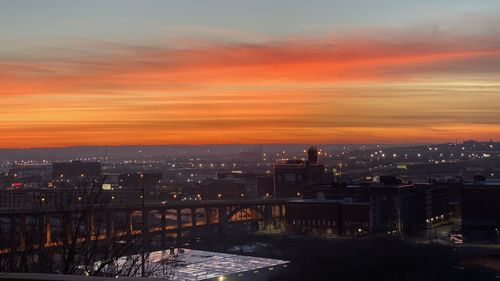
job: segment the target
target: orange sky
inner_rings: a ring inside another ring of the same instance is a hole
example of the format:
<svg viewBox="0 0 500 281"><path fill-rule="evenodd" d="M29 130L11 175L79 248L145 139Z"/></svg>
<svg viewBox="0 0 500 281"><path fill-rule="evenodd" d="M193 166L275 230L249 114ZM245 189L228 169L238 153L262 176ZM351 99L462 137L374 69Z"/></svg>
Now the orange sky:
<svg viewBox="0 0 500 281"><path fill-rule="evenodd" d="M331 36L313 39L293 38L252 44L211 42L172 47L167 45L141 46L85 41L66 48L32 50L21 55L0 57L0 147L31 147L80 145L246 143L404 143L449 141L468 139L500 139L500 36L480 34L459 35L445 34L398 34L382 37Z"/></svg>

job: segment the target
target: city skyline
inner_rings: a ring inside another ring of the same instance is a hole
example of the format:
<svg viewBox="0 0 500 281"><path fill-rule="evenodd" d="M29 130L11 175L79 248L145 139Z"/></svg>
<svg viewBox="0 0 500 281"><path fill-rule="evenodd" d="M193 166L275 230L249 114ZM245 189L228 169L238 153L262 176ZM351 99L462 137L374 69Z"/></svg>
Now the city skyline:
<svg viewBox="0 0 500 281"><path fill-rule="evenodd" d="M4 1L0 13L0 32L3 36L0 51L0 148L14 148L92 145L257 143L432 143L471 139L487 140L500 138L500 114L496 106L500 103L498 76L500 72L500 3L496 1L450 1L414 4L410 1L345 4L339 1L313 3L290 2L287 8L276 3L186 2L182 4L162 1L147 1L148 5L131 2L82 2L78 3L22 1L10 2ZM218 11L213 13L204 13L209 9Z"/></svg>
<svg viewBox="0 0 500 281"><path fill-rule="evenodd" d="M228 281L381 280L386 281L499 280L500 272L500 0L421 0L315 0L311 1L165 0L0 0L0 280L115 280Z"/></svg>

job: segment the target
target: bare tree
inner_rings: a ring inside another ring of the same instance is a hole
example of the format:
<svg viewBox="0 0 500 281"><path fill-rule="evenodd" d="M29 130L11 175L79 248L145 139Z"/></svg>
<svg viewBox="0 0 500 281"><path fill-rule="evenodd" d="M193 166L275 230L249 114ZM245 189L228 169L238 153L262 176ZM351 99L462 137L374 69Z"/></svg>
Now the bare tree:
<svg viewBox="0 0 500 281"><path fill-rule="evenodd" d="M134 230L131 226L131 214L121 216L111 210L115 205L110 194L101 188L102 183L96 179L81 184L78 188L62 186L58 193L55 206L44 206L39 198L35 198L33 206L33 215L21 222L16 220L18 224L17 228L24 227L22 233L26 233L21 247L11 247L7 253L0 253L0 270L6 272L29 272L75 274L82 274L96 276L146 276L155 275L155 277L168 279L172 276L171 272L178 262L178 257L167 251L151 254L149 247L148 230L146 225L139 230ZM48 226L51 230L50 241L46 241L47 235L46 230Z"/></svg>

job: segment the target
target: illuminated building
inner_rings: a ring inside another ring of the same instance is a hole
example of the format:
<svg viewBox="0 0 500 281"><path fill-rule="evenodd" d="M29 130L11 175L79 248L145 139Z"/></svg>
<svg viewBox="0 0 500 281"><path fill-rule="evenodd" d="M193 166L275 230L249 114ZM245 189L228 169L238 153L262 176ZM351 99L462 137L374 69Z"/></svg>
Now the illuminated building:
<svg viewBox="0 0 500 281"><path fill-rule="evenodd" d="M357 184L348 184L342 183L324 184L311 186L310 191L304 195L304 198L331 201L337 200L338 202L355 204L362 203L368 204L370 211L370 224L372 232L395 232L403 234L414 234L416 231L426 229L427 225L426 220L432 218L438 217L442 219L447 219L457 213L456 207L458 199L459 183L454 181L442 182L432 181L428 183L420 183L416 184L402 181L401 179L391 176L375 177L375 182L364 182Z"/></svg>
<svg viewBox="0 0 500 281"><path fill-rule="evenodd" d="M52 166L47 164L41 165L35 165L17 166L10 169L9 170L8 174L11 179L16 180L35 181L48 180L52 173Z"/></svg>
<svg viewBox="0 0 500 281"><path fill-rule="evenodd" d="M340 236L363 235L372 232L371 218L370 215L371 211L369 202L362 203L344 202L340 200L325 200L305 199L303 200L297 200L287 203L286 208L286 219L288 231L303 233L324 234L334 236Z"/></svg>
<svg viewBox="0 0 500 281"><path fill-rule="evenodd" d="M318 153L316 147L311 147L308 151L308 160L304 161L302 160L279 160L274 166L274 192L277 197L302 197L304 193L308 192L308 188L312 185L322 183L323 180L325 165L318 163Z"/></svg>

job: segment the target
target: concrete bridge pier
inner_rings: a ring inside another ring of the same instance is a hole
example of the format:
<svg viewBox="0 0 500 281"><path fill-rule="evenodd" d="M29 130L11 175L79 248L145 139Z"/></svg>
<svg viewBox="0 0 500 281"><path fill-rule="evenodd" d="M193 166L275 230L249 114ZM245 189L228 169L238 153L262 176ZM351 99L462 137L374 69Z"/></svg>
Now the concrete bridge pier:
<svg viewBox="0 0 500 281"><path fill-rule="evenodd" d="M219 226L219 232L222 234L226 234L227 232L227 227L228 219L226 207L220 207L218 208Z"/></svg>
<svg viewBox="0 0 500 281"><path fill-rule="evenodd" d="M272 205L266 205L264 209L264 223L265 231L268 232L272 232L273 228L273 222L272 209Z"/></svg>
<svg viewBox="0 0 500 281"><path fill-rule="evenodd" d="M126 222L125 220L126 226L126 234L125 232L127 243L131 244L133 236L133 227L132 212L134 211L126 211L125 215L126 217Z"/></svg>
<svg viewBox="0 0 500 281"><path fill-rule="evenodd" d="M10 263L13 264L16 262L15 260L17 249L18 251L18 242L16 233L17 231L17 219L15 216L11 216L13 217L10 217L10 240L9 242L10 246L10 250L12 254L10 256Z"/></svg>
<svg viewBox="0 0 500 281"><path fill-rule="evenodd" d="M46 219L45 215L40 215L37 217L38 221L38 247L41 254L44 250L46 245L50 240L50 224L48 224L48 220Z"/></svg>
<svg viewBox="0 0 500 281"><path fill-rule="evenodd" d="M213 219L212 217L213 213L213 209L210 207L209 207L205 209L206 214L205 221L206 224L205 225L206 230L210 233L213 231Z"/></svg>
<svg viewBox="0 0 500 281"><path fill-rule="evenodd" d="M87 224L87 228L86 239L90 239L89 240L95 239L96 235L95 216L92 214L90 214L90 215L87 220L89 221L85 224Z"/></svg>
<svg viewBox="0 0 500 281"><path fill-rule="evenodd" d="M197 224L197 215L196 210L198 209L194 208L191 208L191 221L193 232L196 228Z"/></svg>
<svg viewBox="0 0 500 281"><path fill-rule="evenodd" d="M71 213L63 214L60 217L60 218L62 230L63 231L61 239L67 241L61 241L64 242L70 243L74 234L73 223L74 223L73 218L73 213L69 212Z"/></svg>
<svg viewBox="0 0 500 281"><path fill-rule="evenodd" d="M108 240L111 240L115 235L115 224L112 213L108 213L106 219L107 220L106 225L107 227L106 232L106 236Z"/></svg>
<svg viewBox="0 0 500 281"><path fill-rule="evenodd" d="M167 248L166 233L166 211L165 209L161 209L160 211L161 219L160 225L161 229L160 231L161 247L162 250Z"/></svg>
<svg viewBox="0 0 500 281"><path fill-rule="evenodd" d="M191 213L191 239L195 238L196 237L198 232L197 225L197 210L196 208L192 208L190 209Z"/></svg>
<svg viewBox="0 0 500 281"><path fill-rule="evenodd" d="M142 246L141 244L143 251L144 251L148 252L149 246L150 237L149 236L149 212L143 208L141 211L142 217L142 227L141 231L142 237L142 242L141 240Z"/></svg>
<svg viewBox="0 0 500 281"><path fill-rule="evenodd" d="M177 229L176 242L178 245L182 245L183 244L182 231L182 220L181 209L179 208L175 210L177 210Z"/></svg>
<svg viewBox="0 0 500 281"><path fill-rule="evenodd" d="M17 228L18 218L14 216L13 215L10 219L10 247L12 252L16 252L19 245L19 242L17 238Z"/></svg>
<svg viewBox="0 0 500 281"><path fill-rule="evenodd" d="M26 217L24 216L22 216L19 221L19 240L20 238L19 245L19 249L21 250L25 250L26 248L27 243L26 242L27 237L26 224Z"/></svg>
<svg viewBox="0 0 500 281"><path fill-rule="evenodd" d="M285 211L285 205L279 205L279 215L280 227L281 231L285 231L286 230L286 226Z"/></svg>

